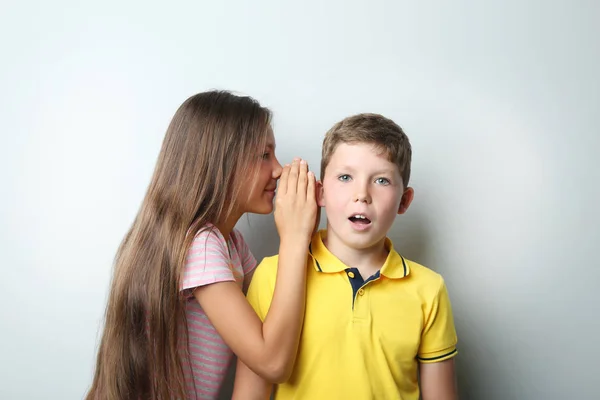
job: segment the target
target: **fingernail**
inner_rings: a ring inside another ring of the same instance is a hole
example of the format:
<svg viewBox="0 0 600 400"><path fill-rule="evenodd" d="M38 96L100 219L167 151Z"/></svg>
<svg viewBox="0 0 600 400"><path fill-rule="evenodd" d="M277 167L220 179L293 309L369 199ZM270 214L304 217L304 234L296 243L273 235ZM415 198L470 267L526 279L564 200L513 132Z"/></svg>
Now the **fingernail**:
<svg viewBox="0 0 600 400"><path fill-rule="evenodd" d="M302 164L306 164L306 160L303 159L299 162Z"/></svg>
<svg viewBox="0 0 600 400"><path fill-rule="evenodd" d="M300 159L300 157L296 157L295 156L294 161L299 161Z"/></svg>

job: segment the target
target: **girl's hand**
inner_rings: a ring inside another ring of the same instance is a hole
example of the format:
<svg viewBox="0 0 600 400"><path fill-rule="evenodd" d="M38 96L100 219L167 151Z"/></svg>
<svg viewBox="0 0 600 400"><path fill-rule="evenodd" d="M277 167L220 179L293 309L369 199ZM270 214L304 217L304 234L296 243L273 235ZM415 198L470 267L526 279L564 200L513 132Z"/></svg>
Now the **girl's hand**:
<svg viewBox="0 0 600 400"><path fill-rule="evenodd" d="M308 170L308 166L305 160L295 159L291 165L286 165L283 169L276 194L274 215L276 224L281 241L294 240L304 241L307 246L315 229L317 221L316 184L314 173Z"/></svg>

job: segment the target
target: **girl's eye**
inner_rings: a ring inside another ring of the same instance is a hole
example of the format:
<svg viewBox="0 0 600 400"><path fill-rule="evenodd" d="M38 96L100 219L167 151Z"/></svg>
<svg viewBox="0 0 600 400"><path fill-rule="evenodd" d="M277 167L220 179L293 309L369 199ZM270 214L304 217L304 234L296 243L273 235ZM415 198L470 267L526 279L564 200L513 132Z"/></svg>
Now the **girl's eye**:
<svg viewBox="0 0 600 400"><path fill-rule="evenodd" d="M390 183L390 181L386 178L377 178L376 181L377 184L384 185L389 185Z"/></svg>
<svg viewBox="0 0 600 400"><path fill-rule="evenodd" d="M340 181L345 182L349 181L350 180L350 176L346 174L342 175L341 174L338 178Z"/></svg>
<svg viewBox="0 0 600 400"><path fill-rule="evenodd" d="M271 153L267 152L263 154L262 157L264 159L268 159L270 156L270 154Z"/></svg>

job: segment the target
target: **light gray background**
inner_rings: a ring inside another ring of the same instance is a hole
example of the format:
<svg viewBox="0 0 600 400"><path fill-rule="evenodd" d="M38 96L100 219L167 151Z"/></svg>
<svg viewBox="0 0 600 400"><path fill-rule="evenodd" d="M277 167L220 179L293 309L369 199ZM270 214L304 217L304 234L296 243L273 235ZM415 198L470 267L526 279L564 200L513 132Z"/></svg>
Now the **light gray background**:
<svg viewBox="0 0 600 400"><path fill-rule="evenodd" d="M462 399L597 399L600 352L598 307L600 198L599 124L600 4L594 1L304 1L300 2L266 1L177 2L92 1L5 1L0 12L0 118L1 124L0 171L3 193L0 197L0 319L0 399L80 399L90 382L114 253L142 200L167 124L179 104L192 93L212 88L234 89L252 95L274 110L278 157L284 162L301 154L317 172L323 133L336 121L355 112L379 112L395 119L408 133L414 147L413 181L417 196L408 214L399 218L389 234L403 254L442 273L447 280L460 338L458 377ZM276 252L278 240L271 216L245 218L239 223L258 258Z"/></svg>

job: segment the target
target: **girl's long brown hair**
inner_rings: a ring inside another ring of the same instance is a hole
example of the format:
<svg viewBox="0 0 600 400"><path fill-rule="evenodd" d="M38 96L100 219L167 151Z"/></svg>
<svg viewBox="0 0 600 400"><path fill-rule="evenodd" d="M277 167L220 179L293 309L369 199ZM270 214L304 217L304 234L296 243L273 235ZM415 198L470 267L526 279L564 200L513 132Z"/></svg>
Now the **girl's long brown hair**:
<svg viewBox="0 0 600 400"><path fill-rule="evenodd" d="M251 98L237 96L223 90L199 93L187 99L176 112L167 130L150 184L134 222L118 249L115 259L114 271L92 386L86 398L90 400L161 399L186 399L186 388L183 357L187 354L187 334L185 314L185 301L180 292L183 268L187 252L195 233L204 228L208 222L217 223L240 211L238 203L231 199L237 199L242 182L252 178L267 142L271 116L270 111Z"/></svg>

